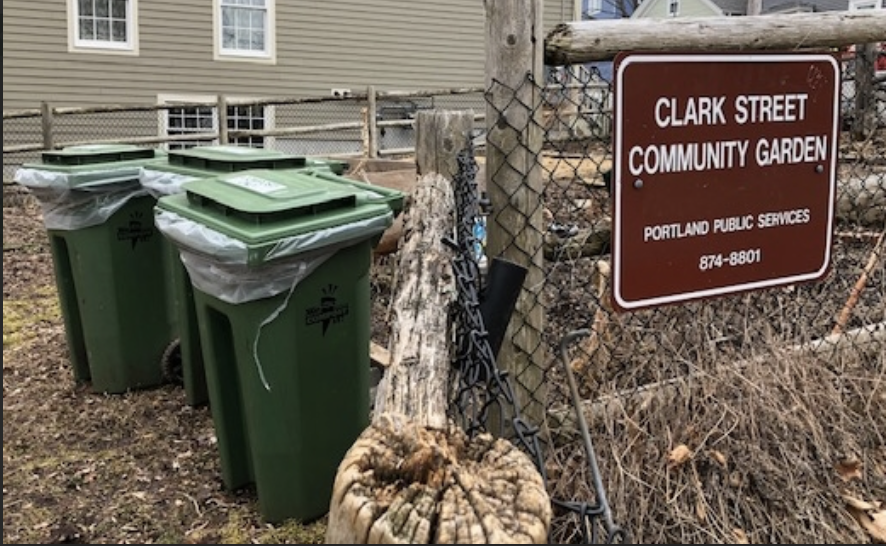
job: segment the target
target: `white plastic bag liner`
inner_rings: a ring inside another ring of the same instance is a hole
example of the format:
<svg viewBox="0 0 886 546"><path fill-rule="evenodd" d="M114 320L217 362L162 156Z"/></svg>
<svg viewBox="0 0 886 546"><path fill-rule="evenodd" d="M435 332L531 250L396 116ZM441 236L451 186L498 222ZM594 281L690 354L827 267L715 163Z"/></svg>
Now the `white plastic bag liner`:
<svg viewBox="0 0 886 546"><path fill-rule="evenodd" d="M198 179L199 177L170 172L166 172L143 168L142 167L139 178L141 185L147 189L154 198L159 198L163 196L177 194L183 191L182 184L189 181Z"/></svg>
<svg viewBox="0 0 886 546"><path fill-rule="evenodd" d="M121 168L104 171L79 172L75 174L23 167L17 170L14 177L15 182L30 189L41 205L45 225L48 230L76 230L102 224L132 198L149 195L148 191L138 184L141 167ZM91 178L93 182L79 184L72 187L70 181L72 176L79 178ZM120 185L131 180L132 184Z"/></svg>
<svg viewBox="0 0 886 546"><path fill-rule="evenodd" d="M261 265L247 265L248 249L245 243L171 211L157 210L154 224L179 248L181 259L189 274L193 285L201 291L228 303L238 304L274 296L292 289L337 251L380 234L393 223L393 212L363 220L290 237L278 241L269 252Z"/></svg>

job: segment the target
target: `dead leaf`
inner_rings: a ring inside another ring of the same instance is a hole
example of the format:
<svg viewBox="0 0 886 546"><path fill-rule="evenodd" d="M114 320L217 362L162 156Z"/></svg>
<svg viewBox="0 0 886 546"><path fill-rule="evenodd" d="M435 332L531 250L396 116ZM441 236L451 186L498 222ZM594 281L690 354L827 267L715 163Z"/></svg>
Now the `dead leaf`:
<svg viewBox="0 0 886 546"><path fill-rule="evenodd" d="M725 468L727 465L727 459L725 455L721 452L713 449L710 453L711 457L721 466Z"/></svg>
<svg viewBox="0 0 886 546"><path fill-rule="evenodd" d="M736 528L732 530L735 540L731 543L738 544L750 544L749 540L745 532L742 529Z"/></svg>
<svg viewBox="0 0 886 546"><path fill-rule="evenodd" d="M835 469L839 477L846 482L856 479L860 480L863 477L862 472L862 462L855 458L848 458L838 461L835 465Z"/></svg>
<svg viewBox="0 0 886 546"><path fill-rule="evenodd" d="M844 494L842 496L845 502L851 507L859 510L866 511L875 511L880 508L880 504L878 501L870 502L864 501L856 498L850 495Z"/></svg>
<svg viewBox="0 0 886 546"><path fill-rule="evenodd" d="M849 510L852 515L866 532L870 535L873 540L882 543L886 543L886 510L882 510L875 512L869 512L850 505Z"/></svg>
<svg viewBox="0 0 886 546"><path fill-rule="evenodd" d="M882 510L870 514L873 528L876 529L876 535L869 530L872 536L881 542L886 543L886 510Z"/></svg>
<svg viewBox="0 0 886 546"><path fill-rule="evenodd" d="M668 456L668 468L675 468L682 465L692 457L692 450L684 444L680 444L671 451Z"/></svg>

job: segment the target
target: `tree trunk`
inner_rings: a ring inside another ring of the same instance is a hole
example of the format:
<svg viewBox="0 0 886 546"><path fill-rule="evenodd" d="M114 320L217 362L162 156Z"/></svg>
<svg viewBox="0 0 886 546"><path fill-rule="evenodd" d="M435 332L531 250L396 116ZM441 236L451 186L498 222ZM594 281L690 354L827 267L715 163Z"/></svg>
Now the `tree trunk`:
<svg viewBox="0 0 886 546"><path fill-rule="evenodd" d="M543 480L531 459L508 441L485 434L470 438L447 419L452 340L448 329L450 305L457 295L451 263L451 250L442 243L454 230L454 198L451 183L435 172L420 178L405 209L403 238L394 295L390 364L379 386L372 424L363 432L340 463L332 493L326 539L330 544L435 543L546 543L552 510Z"/></svg>
<svg viewBox="0 0 886 546"><path fill-rule="evenodd" d="M452 251L443 245L443 239L451 235L454 225L454 198L450 182L437 173L421 177L412 194L410 206L405 219L405 235L400 253L392 308L394 312L390 344L391 365L380 383L375 409L379 414L392 413L410 416L420 425L440 429L445 428L447 423L448 383L450 364L449 306L455 300L456 290L452 267Z"/></svg>

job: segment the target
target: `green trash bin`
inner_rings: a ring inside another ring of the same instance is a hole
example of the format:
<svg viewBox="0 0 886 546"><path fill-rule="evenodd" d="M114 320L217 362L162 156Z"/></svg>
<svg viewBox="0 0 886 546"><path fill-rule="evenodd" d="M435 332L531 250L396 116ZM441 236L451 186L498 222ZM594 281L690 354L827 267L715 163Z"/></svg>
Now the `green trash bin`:
<svg viewBox="0 0 886 546"><path fill-rule="evenodd" d="M145 165L141 174L141 183L156 197L180 193L182 184L191 180L215 176L224 173L257 168L290 168L303 167L307 164L305 158L288 155L276 151L249 147L219 145L173 150L151 163ZM170 258L179 265L171 270L171 290L174 297L176 318L179 325L178 336L169 346L163 356L162 363L165 379L183 386L189 406L205 405L209 400L205 377L205 371L197 326L192 287L186 270L178 258L178 250L170 246Z"/></svg>
<svg viewBox="0 0 886 546"><path fill-rule="evenodd" d="M140 171L145 164L156 160L158 151L127 145L89 145L44 152L41 163L25 164L16 172L15 181L31 190L42 206L44 223L47 228L64 325L75 381L90 381L93 391L112 394L159 385L163 380L160 364L163 352L174 337L175 324L169 299L167 245L153 223L153 211L156 200L140 185Z"/></svg>
<svg viewBox="0 0 886 546"><path fill-rule="evenodd" d="M210 401L218 441L223 482L230 490L254 484L263 518L271 523L290 518L306 521L322 516L328 509L332 485L339 462L369 421L370 264L372 247L394 218L386 196L318 178L312 172L259 170L240 172L184 183L184 192L159 199L154 222L179 249L192 281Z"/></svg>
<svg viewBox="0 0 886 546"><path fill-rule="evenodd" d="M347 184L383 195L396 214L402 210L403 196L401 192L354 182L341 176L347 170L348 162L330 159L307 158L267 149L228 145L214 145L171 151L156 161L145 166L141 175L142 184L157 197L180 193L183 184L192 180L220 175L219 174L259 169L288 170L308 170L316 177ZM179 326L179 336L163 356L163 366L167 379L183 385L189 405L198 406L208 402L204 365L197 326L191 284L186 271L182 266L172 271L172 280ZM177 261L177 251L173 261Z"/></svg>

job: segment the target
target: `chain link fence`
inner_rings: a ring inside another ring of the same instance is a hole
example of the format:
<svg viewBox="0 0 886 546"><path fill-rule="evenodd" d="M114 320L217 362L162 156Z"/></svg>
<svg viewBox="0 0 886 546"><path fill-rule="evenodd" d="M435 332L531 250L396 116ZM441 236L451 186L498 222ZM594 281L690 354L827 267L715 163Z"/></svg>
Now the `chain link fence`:
<svg viewBox="0 0 886 546"><path fill-rule="evenodd" d="M4 184L9 184L20 165L38 160L47 137L54 147L95 142L131 142L150 147L177 148L219 143L219 125L224 120L228 133L227 143L270 148L293 154L324 156L336 155L355 156L367 155L367 120L364 112L370 105L368 92L351 98L319 97L272 101L265 100L247 101L233 97L225 99L225 115L220 118L217 99L213 97L161 97L164 106L111 107L114 111L94 111L101 108L55 108L47 129L39 112L23 117L4 117L3 140L4 152L3 175ZM410 154L415 145L414 119L418 111L437 108L483 111L484 103L482 90L461 89L456 91L378 92L374 100L376 114L373 153L389 157Z"/></svg>
<svg viewBox="0 0 886 546"><path fill-rule="evenodd" d="M876 122L861 134L853 127L858 101L852 73L845 60L836 203L830 270L822 280L628 312L615 312L611 303L613 179L613 88L597 67L548 67L544 83L529 78L517 89L494 82L490 88L486 167L498 192L487 220L489 238L508 241L500 252L519 264L542 267L539 275L528 280L506 335L513 352L503 351L497 364L509 370L517 403L529 425L543 430L545 470L552 496L579 501L597 498L608 488L613 517L640 543L842 542L867 538L855 521L834 510L843 483L832 469L846 460L868 468L864 483L850 483L853 494L869 497L885 486L886 397L883 388L886 360L886 255L883 238L886 221L886 87L878 73L868 107ZM611 535L587 532L595 523L578 512L560 510L551 541L568 544ZM581 437L580 410L597 445L598 468ZM541 184L496 184L496 179L515 176L528 181L541 177ZM542 133L542 150L535 150L528 135ZM579 402L570 393L569 372L574 373ZM514 131L515 138L492 135L501 129ZM529 363L515 366L508 358Z"/></svg>

